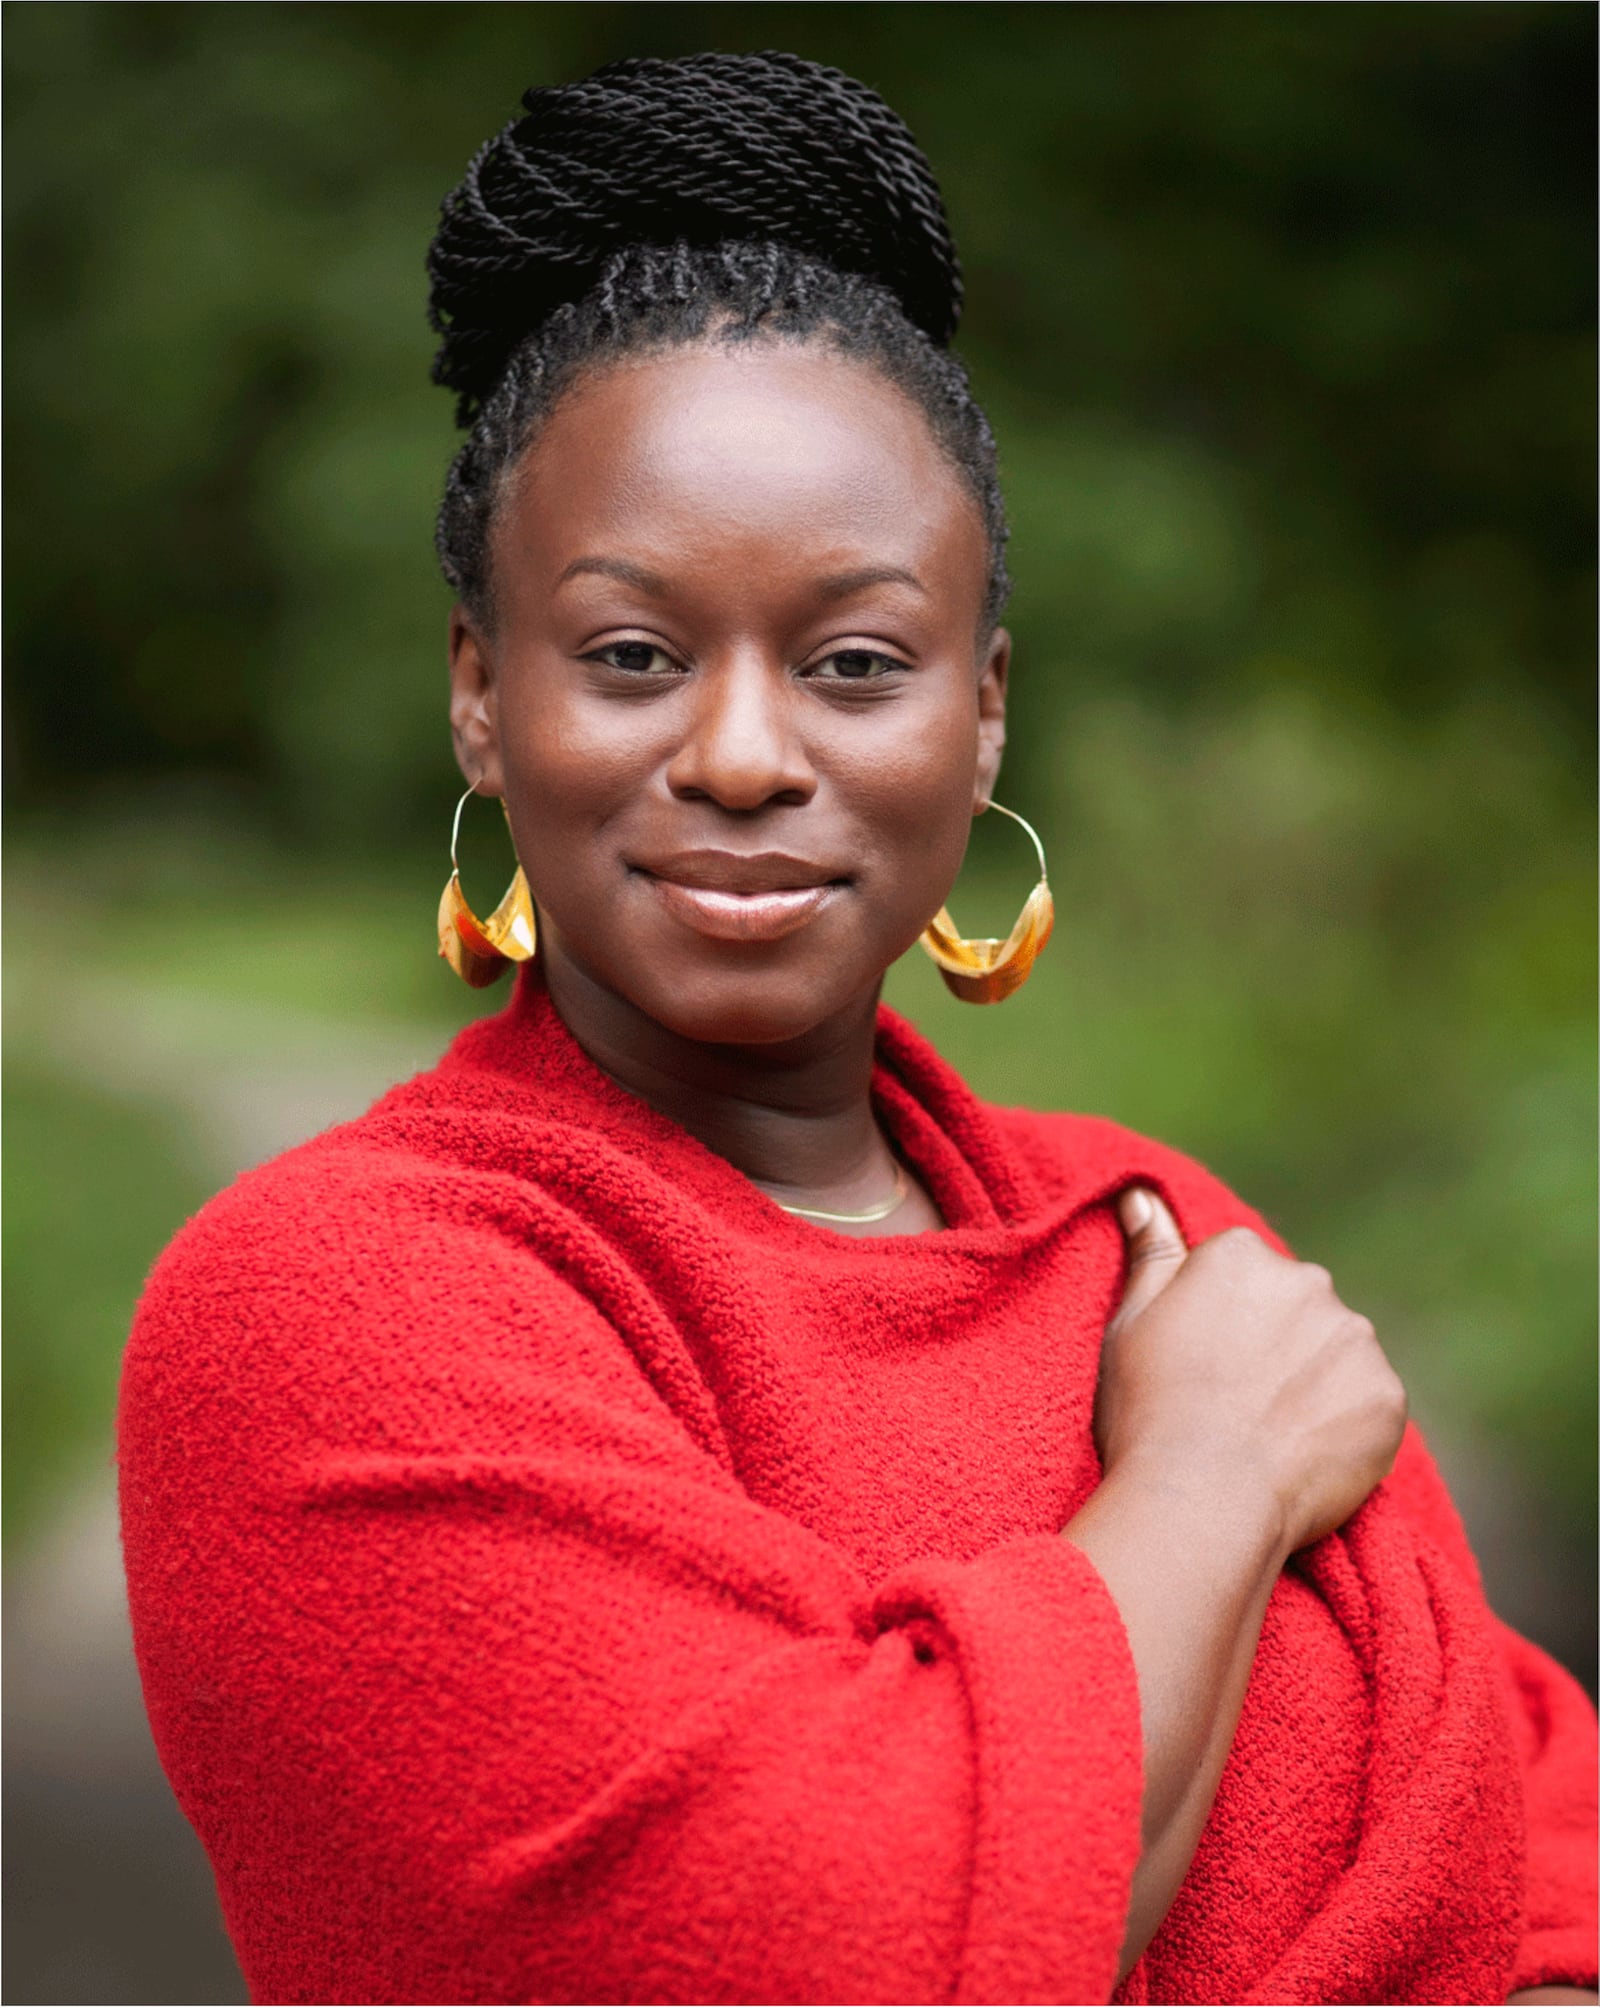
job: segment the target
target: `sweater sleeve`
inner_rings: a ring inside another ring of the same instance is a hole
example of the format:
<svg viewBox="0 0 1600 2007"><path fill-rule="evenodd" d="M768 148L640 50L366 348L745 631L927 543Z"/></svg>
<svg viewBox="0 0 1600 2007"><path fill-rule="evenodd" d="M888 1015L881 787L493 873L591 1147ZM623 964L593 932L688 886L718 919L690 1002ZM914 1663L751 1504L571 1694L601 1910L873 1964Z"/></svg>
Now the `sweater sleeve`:
<svg viewBox="0 0 1600 2007"><path fill-rule="evenodd" d="M1106 2001L1112 1987L1139 1835L1139 1733L1134 1670L1115 1606L1085 1557L1059 1536L1023 1537L963 1563L926 1559L873 1583L838 1549L751 1499L712 1435L684 1423L657 1340L602 1314L578 1261L534 1258L526 1191L450 1200L356 1162L346 1180L237 1187L187 1228L152 1278L129 1346L119 1422L124 1541L136 1642L155 1740L181 1803L204 1840L254 1997L273 2000Z"/></svg>
<svg viewBox="0 0 1600 2007"><path fill-rule="evenodd" d="M1509 1992L1562 1983L1593 1989L1597 1986L1596 1826L1597 1822L1596 1722L1594 1709L1579 1683L1548 1655L1499 1620L1493 1620L1506 1674L1507 1698L1522 1777L1526 1827L1525 1900L1523 1926ZM1388 1488L1411 1523L1481 1589L1477 1565L1452 1499L1417 1429L1409 1428Z"/></svg>

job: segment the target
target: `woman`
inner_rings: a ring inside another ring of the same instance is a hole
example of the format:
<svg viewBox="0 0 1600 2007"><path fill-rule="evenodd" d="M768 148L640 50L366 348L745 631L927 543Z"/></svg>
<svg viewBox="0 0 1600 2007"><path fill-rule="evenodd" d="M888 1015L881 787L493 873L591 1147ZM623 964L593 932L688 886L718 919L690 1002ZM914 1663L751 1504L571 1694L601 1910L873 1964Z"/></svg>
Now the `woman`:
<svg viewBox="0 0 1600 2007"><path fill-rule="evenodd" d="M440 913L441 951L471 981L520 962L514 1001L365 1116L243 1179L186 1228L151 1278L124 1370L120 1465L130 1592L148 1707L169 1776L208 1850L253 1993L265 2000L1594 2000L1591 1712L1570 1679L1489 1617L1462 1534L1369 1325L1199 1166L1107 1122L985 1107L878 997L884 970L922 936L961 993L996 1000L1025 976L1049 924L1042 887L1007 944L961 944L942 909L1000 769L1010 645L994 442L948 349L961 292L937 186L905 129L871 92L830 70L776 55L629 63L528 100L447 202L430 261L440 379L469 430L439 517L450 618L451 724L468 794L502 799L526 877L481 921L453 872Z"/></svg>

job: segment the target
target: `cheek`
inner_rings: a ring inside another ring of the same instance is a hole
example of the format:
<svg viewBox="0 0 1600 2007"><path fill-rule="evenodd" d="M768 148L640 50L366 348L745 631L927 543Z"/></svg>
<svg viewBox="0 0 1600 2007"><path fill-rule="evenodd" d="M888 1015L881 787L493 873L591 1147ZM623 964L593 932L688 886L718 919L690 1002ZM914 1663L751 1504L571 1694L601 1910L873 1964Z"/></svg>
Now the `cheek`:
<svg viewBox="0 0 1600 2007"><path fill-rule="evenodd" d="M535 667L509 681L500 714L500 734L507 789L514 820L548 836L557 830L570 839L598 827L647 786L660 761L659 735L645 714L598 704L572 689L564 676L539 675ZM576 860L577 843L560 846Z"/></svg>
<svg viewBox="0 0 1600 2007"><path fill-rule="evenodd" d="M587 723L581 710L557 692L530 686L521 684L516 701L502 704L499 723L504 787L514 845L543 921L555 921L565 932L587 932L594 915L610 911L615 888L608 873L607 827L647 783L648 766L639 771L627 740L615 733L598 734Z"/></svg>
<svg viewBox="0 0 1600 2007"><path fill-rule="evenodd" d="M978 762L978 717L976 701L964 688L964 680L951 675L941 690L930 689L926 698L902 718L887 721L890 728L877 737L861 764L871 775L874 789L886 802L902 804L902 819L911 820L913 808L922 817L939 823L970 818Z"/></svg>
<svg viewBox="0 0 1600 2007"><path fill-rule="evenodd" d="M863 877L899 952L946 900L962 864L970 836L977 767L976 721L956 705L919 718L916 729L888 735L854 766L841 792L850 794L860 828Z"/></svg>

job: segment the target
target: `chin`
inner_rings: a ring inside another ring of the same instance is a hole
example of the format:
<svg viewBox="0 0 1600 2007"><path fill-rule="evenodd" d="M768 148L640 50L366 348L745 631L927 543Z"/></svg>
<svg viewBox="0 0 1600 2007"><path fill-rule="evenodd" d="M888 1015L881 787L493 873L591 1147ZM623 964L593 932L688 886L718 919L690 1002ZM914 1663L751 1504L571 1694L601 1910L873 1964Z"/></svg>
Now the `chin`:
<svg viewBox="0 0 1600 2007"><path fill-rule="evenodd" d="M568 930L546 912L544 936L560 960L601 996L608 995L678 1038L709 1046L772 1048L804 1041L831 1024L855 1023L874 1014L884 972L883 943L843 928L827 937L740 946L686 940L665 929Z"/></svg>
<svg viewBox="0 0 1600 2007"><path fill-rule="evenodd" d="M630 1000L674 1035L709 1045L772 1046L802 1040L832 1018L860 1004L864 987L869 988L875 1001L877 981L843 994L831 983L825 992L812 977L777 972L729 972L724 978L709 978L658 994L651 985L631 991Z"/></svg>

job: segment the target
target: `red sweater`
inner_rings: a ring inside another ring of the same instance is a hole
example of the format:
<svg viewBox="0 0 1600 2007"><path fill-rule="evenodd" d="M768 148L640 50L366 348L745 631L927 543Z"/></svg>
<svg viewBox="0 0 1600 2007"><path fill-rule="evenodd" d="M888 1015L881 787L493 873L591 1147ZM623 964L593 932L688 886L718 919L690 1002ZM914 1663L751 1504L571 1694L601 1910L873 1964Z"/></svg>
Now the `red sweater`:
<svg viewBox="0 0 1600 2007"><path fill-rule="evenodd" d="M1140 1751L1136 1682L1118 1612L1089 1561L1059 1533L1098 1481L1089 1423L1100 1335L1124 1281L1111 1195L1137 1176L1163 1191L1192 1240L1256 1218L1197 1164L1104 1121L984 1106L905 1022L882 1013L874 1091L880 1116L950 1224L929 1236L847 1239L783 1213L727 1163L604 1077L579 1051L530 970L508 1011L463 1033L441 1064L352 1121L238 1181L183 1230L152 1276L128 1347L120 1419L122 1510L134 1630L152 1727L169 1776L213 1863L230 1932L258 2001L1101 2002L1110 1997L1139 1837ZM1117 1997L1166 2001L1502 2001L1515 1985L1594 1978L1593 1713L1570 1678L1489 1616L1455 1512L1414 1434L1393 1477L1343 1531L1291 1565L1273 1594L1233 1753L1191 1873L1160 1933Z"/></svg>

